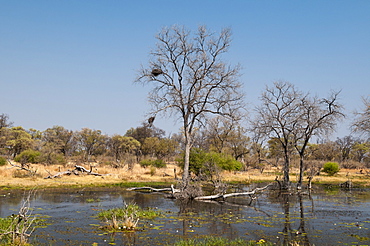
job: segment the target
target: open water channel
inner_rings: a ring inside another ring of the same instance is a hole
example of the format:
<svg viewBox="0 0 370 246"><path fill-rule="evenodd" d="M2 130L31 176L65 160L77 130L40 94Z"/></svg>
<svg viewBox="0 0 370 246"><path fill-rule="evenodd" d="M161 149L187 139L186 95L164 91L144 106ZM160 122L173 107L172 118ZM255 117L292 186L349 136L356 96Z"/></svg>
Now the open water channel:
<svg viewBox="0 0 370 246"><path fill-rule="evenodd" d="M214 235L231 239L240 238L256 241L262 239L281 245L286 245L290 242L299 242L299 245L370 245L370 194L368 189L360 189L344 190L337 188L315 188L310 195L300 195L289 193L282 193L277 190L266 190L256 198L252 200L248 197L231 198L224 202L202 202L198 201L184 202L167 198L163 193L145 193L116 188L91 188L41 189L37 190L31 201L32 213L46 218L45 225L36 229L31 238L31 242L37 245L172 245L176 240ZM106 233L99 228L103 223L96 216L99 211L118 207L131 202L135 203L143 208L150 207L155 208L163 212L162 216L153 220L139 221L139 230L134 232ZM5 217L18 212L25 194L23 190L0 190L0 217ZM253 187L238 187L250 191Z"/></svg>

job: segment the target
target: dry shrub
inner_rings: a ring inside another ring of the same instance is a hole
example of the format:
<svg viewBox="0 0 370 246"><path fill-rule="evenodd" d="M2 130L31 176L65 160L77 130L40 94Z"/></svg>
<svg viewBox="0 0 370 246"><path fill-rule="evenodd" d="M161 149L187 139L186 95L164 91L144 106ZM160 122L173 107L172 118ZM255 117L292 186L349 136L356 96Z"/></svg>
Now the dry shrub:
<svg viewBox="0 0 370 246"><path fill-rule="evenodd" d="M365 168L365 164L363 163L351 161L347 161L342 163L341 162L341 167L345 169L361 169Z"/></svg>

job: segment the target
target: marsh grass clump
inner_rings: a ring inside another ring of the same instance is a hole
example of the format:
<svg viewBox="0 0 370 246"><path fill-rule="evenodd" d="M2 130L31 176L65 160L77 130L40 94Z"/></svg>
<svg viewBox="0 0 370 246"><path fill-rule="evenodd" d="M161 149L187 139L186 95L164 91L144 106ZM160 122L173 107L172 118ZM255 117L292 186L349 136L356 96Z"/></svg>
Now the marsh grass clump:
<svg viewBox="0 0 370 246"><path fill-rule="evenodd" d="M121 208L115 208L103 211L98 214L99 218L106 221L106 225L102 229L110 231L128 231L137 229L137 225L140 219L153 219L161 215L160 211L151 208L145 209L141 209L138 205L134 204L128 204Z"/></svg>
<svg viewBox="0 0 370 246"><path fill-rule="evenodd" d="M18 214L13 214L12 216L5 218L0 218L0 245L23 245L21 246L30 245L27 241L36 228L36 216L32 215L32 211L30 207L30 197L34 194L34 190L31 190L28 195L24 200L19 210Z"/></svg>
<svg viewBox="0 0 370 246"><path fill-rule="evenodd" d="M252 246L259 245L266 246L275 245L272 243L266 242L266 241L262 239L258 241L249 241L242 239L238 239L230 240L225 238L212 236L207 236L209 237L195 239L191 239L183 240L179 241L174 244L176 246L217 246L221 245L230 246Z"/></svg>

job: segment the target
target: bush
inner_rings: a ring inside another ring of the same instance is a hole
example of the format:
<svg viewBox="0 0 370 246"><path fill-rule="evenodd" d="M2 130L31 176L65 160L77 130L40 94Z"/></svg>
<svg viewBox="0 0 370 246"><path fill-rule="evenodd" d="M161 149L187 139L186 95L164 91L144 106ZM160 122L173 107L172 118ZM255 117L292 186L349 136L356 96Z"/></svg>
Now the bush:
<svg viewBox="0 0 370 246"><path fill-rule="evenodd" d="M339 164L335 162L328 162L324 164L323 171L324 172L331 176L335 175L338 171L339 173L340 167L339 169Z"/></svg>
<svg viewBox="0 0 370 246"><path fill-rule="evenodd" d="M162 168L166 167L166 165L165 161L161 160L162 159L152 160L147 159L145 160L140 161L141 168L142 167L147 168L145 167L152 166L158 168Z"/></svg>
<svg viewBox="0 0 370 246"><path fill-rule="evenodd" d="M7 162L5 158L0 156L0 166L3 166L7 164Z"/></svg>
<svg viewBox="0 0 370 246"><path fill-rule="evenodd" d="M212 152L208 153L198 148L193 148L190 153L189 166L189 171L195 173L193 174L199 175L200 171L207 166L213 166L221 168L221 169L230 171L235 170L241 170L243 166L242 163L234 159L232 156L220 153ZM180 167L183 168L184 166L184 158L177 160Z"/></svg>
<svg viewBox="0 0 370 246"><path fill-rule="evenodd" d="M23 151L18 155L14 158L14 161L18 162L22 164L31 163L39 163L40 161L40 157L41 153L37 151L31 150L27 150Z"/></svg>

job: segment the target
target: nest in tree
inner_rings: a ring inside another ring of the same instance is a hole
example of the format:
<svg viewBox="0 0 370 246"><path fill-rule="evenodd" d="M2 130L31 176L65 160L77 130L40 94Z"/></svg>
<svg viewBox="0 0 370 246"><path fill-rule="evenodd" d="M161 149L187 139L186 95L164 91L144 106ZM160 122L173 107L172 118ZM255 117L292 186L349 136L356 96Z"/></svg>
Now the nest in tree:
<svg viewBox="0 0 370 246"><path fill-rule="evenodd" d="M164 72L160 69L158 68L154 68L156 69L153 69L151 73L153 76L157 76L163 73Z"/></svg>

